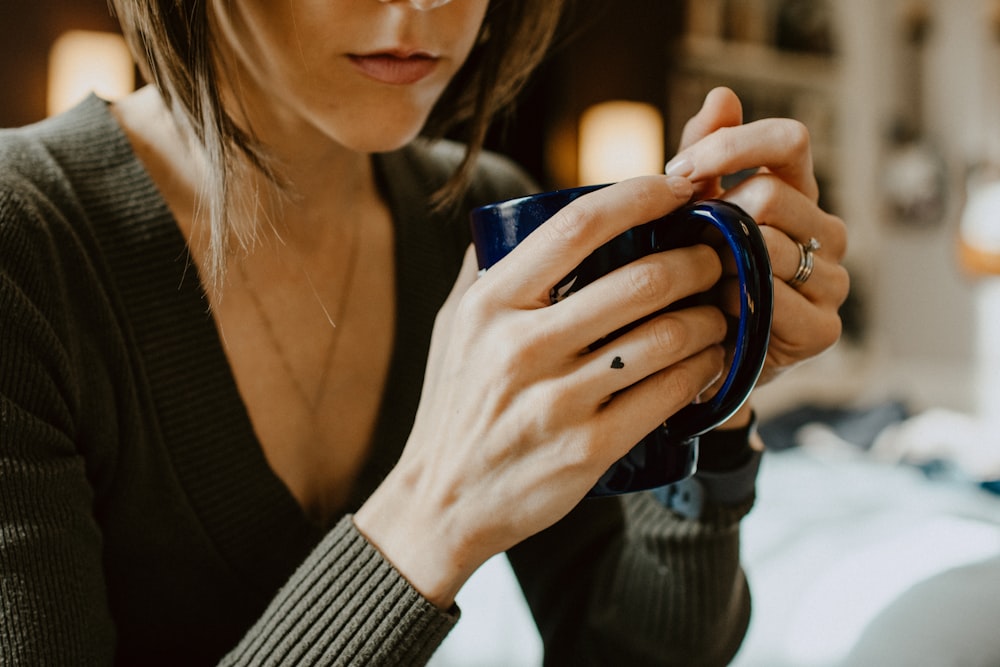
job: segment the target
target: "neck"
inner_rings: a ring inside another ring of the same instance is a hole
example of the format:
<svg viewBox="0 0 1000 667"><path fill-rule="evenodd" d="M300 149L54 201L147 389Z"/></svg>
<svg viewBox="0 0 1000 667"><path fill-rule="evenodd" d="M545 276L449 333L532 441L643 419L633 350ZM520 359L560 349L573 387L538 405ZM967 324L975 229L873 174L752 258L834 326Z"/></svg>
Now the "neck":
<svg viewBox="0 0 1000 667"><path fill-rule="evenodd" d="M272 91L261 91L255 84L255 78L245 73L240 77L242 102L229 90L224 76L218 83L224 105L236 124L262 144L268 159L282 185L280 211L269 211L278 218L285 218L289 224L304 225L303 233L309 241L315 231L308 227L317 219L324 226L335 223L339 213L370 204L378 199L370 154L344 145L322 130L315 120L292 104L274 104ZM261 193L275 188L263 175L255 174L257 180L249 185ZM286 234L298 234L297 230L287 229ZM238 64L230 63L229 69L238 68Z"/></svg>
<svg viewBox="0 0 1000 667"><path fill-rule="evenodd" d="M235 184L234 201L260 202L260 209L246 211L247 215L260 215L264 237L278 237L281 244L290 244L309 252L323 246L327 236L339 237L338 228L347 228L356 220L385 207L376 186L370 155L350 150L310 131L284 132L282 123L259 122L262 139L269 148L282 187L277 187L261 174L251 170L249 182ZM197 142L175 122L155 87L147 87L114 105L114 112L159 186L185 234L189 237L198 202L200 184L206 182L207 162Z"/></svg>
<svg viewBox="0 0 1000 667"><path fill-rule="evenodd" d="M357 221L370 217L373 211L383 211L384 204L375 182L374 170L368 157L363 156L349 166L340 161L309 161L296 162L293 168L280 167L281 186L276 186L261 175L254 174L254 182L238 186L272 194L262 199L259 211L262 240L273 240L305 256L317 254L331 244L339 242L345 231L356 226Z"/></svg>
<svg viewBox="0 0 1000 667"><path fill-rule="evenodd" d="M288 124L266 116L251 123L254 133L264 144L281 185L277 187L264 176L254 171L251 187L277 195L268 198L274 204L264 212L284 242L297 244L306 249L318 247L325 235L339 227L346 227L384 205L376 185L374 169L370 155L344 147L308 124Z"/></svg>

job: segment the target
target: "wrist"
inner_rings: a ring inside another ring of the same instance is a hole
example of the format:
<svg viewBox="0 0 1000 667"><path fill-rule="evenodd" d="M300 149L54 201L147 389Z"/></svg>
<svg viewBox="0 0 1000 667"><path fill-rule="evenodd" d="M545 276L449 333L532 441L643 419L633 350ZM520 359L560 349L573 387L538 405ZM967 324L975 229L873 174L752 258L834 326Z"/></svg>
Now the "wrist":
<svg viewBox="0 0 1000 667"><path fill-rule="evenodd" d="M701 436L699 446L698 470L706 472L724 472L738 469L746 465L756 453L763 450L757 431L757 419L755 413L746 406L723 426Z"/></svg>
<svg viewBox="0 0 1000 667"><path fill-rule="evenodd" d="M680 516L717 525L731 525L741 519L749 510L754 500L757 475L762 456L761 451L752 451L748 460L738 468L718 472L699 469L695 475L674 484L654 490L654 496L665 506Z"/></svg>
<svg viewBox="0 0 1000 667"><path fill-rule="evenodd" d="M390 473L382 484L356 512L353 519L356 528L410 584L415 590L436 607L443 610L451 608L459 590L481 563L471 558L468 551L460 546L463 542L450 529L456 524L448 520L446 510L432 509L433 503L416 503L413 499L421 497L416 484L397 468Z"/></svg>

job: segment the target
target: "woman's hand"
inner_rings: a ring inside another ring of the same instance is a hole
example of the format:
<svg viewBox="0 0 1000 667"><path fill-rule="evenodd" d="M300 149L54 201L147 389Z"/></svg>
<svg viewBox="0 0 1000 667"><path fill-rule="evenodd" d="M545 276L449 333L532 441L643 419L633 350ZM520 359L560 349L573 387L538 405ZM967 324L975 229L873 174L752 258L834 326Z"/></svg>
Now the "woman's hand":
<svg viewBox="0 0 1000 667"><path fill-rule="evenodd" d="M667 173L689 177L696 184L697 198L718 197L739 205L758 222L770 254L775 281L774 315L771 340L761 382L767 382L785 370L824 351L839 339L842 328L838 312L849 291L849 277L841 263L846 251L846 228L842 220L821 210L818 205L819 192L813 169L809 135L802 123L787 119L767 119L743 125L740 101L729 89L719 88L709 93L702 109L685 125L680 152L667 166ZM814 269L809 279L795 287L789 286L799 267L801 255L798 244L807 244L814 238L821 246L814 253ZM721 177L754 168L757 172L730 190L722 190ZM736 315L740 307L735 281L728 280L725 310Z"/></svg>
<svg viewBox="0 0 1000 667"><path fill-rule="evenodd" d="M568 299L550 305L550 289L602 243L633 226L662 216L687 202L693 191L688 179L648 175L599 190L570 203L477 281L474 254L468 253L461 276L436 322L423 393L413 430L398 465L355 516L356 527L433 603L448 607L461 585L485 560L558 521L575 506L611 464L668 417L691 402L723 372L726 323L720 309L704 306L658 315L597 350L588 349L593 342L684 297L709 289L721 276L721 263L711 247L699 246L660 253L636 261L584 287Z"/></svg>

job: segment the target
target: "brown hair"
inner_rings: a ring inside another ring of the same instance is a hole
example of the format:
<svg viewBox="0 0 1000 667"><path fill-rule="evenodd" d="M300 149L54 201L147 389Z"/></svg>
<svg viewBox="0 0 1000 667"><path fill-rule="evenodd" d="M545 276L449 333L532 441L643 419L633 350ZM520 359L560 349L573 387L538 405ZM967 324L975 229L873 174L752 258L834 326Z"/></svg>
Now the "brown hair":
<svg viewBox="0 0 1000 667"><path fill-rule="evenodd" d="M228 215L228 198L233 185L255 168L278 183L265 151L225 110L217 92L218 69L211 48L207 0L109 0L145 79L156 84L178 121L190 128L206 150L211 170L202 198L207 222L208 252L204 268L208 282L217 285L224 272L226 256L233 242L246 246L256 235L256 216ZM457 127L463 128L467 147L465 158L449 182L434 198L438 207L452 205L461 195L494 117L512 102L543 57L556 31L566 0L491 0L477 43L432 112L425 129L427 135L438 138Z"/></svg>

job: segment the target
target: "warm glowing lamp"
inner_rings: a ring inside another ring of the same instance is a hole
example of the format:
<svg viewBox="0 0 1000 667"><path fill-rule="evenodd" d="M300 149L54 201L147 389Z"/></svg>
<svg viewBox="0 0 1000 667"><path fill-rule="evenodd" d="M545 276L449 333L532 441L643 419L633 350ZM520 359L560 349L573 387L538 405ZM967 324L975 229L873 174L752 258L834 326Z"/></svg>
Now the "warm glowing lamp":
<svg viewBox="0 0 1000 667"><path fill-rule="evenodd" d="M630 101L609 101L587 108L580 118L579 141L578 180L584 184L592 184L616 181L643 174L661 173L664 165L664 133L662 115L653 105Z"/></svg>
<svg viewBox="0 0 1000 667"><path fill-rule="evenodd" d="M48 110L49 116L59 113L73 106L92 92L106 99L114 100L132 91L135 86L134 66L131 55L123 37L114 33L74 30L62 34L52 46L49 57Z"/></svg>

